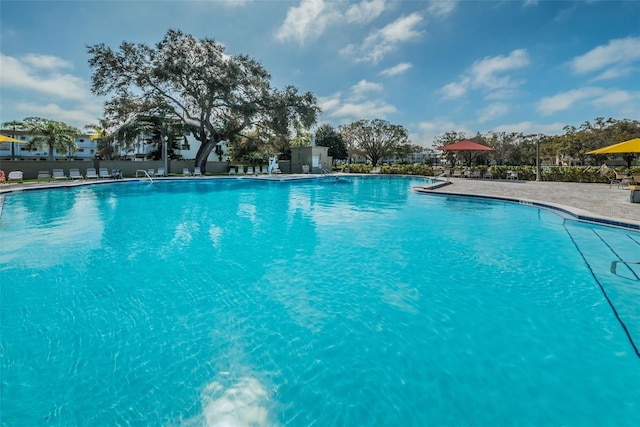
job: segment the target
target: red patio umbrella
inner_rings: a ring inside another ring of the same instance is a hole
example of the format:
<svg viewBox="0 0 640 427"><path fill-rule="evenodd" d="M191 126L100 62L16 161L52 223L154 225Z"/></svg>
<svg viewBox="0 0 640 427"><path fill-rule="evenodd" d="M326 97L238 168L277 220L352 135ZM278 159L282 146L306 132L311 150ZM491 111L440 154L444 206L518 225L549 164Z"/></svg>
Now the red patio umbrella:
<svg viewBox="0 0 640 427"><path fill-rule="evenodd" d="M495 151L495 149L490 147L479 144L469 140L463 140L456 143L444 146L437 148L438 150L460 152L465 153L469 153L469 156L464 156L467 161L467 165L470 166L473 158L473 154L477 152L490 151Z"/></svg>

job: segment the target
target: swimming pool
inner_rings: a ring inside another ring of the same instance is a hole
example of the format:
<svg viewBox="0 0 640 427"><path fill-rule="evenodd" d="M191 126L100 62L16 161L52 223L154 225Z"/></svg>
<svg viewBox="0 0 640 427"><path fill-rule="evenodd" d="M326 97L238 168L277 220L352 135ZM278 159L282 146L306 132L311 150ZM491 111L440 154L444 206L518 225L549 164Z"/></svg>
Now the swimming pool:
<svg viewBox="0 0 640 427"><path fill-rule="evenodd" d="M7 195L0 221L2 399L2 424L131 425L337 425L640 425L640 360L632 346L640 337L638 310L640 290L632 269L610 274L608 247L626 259L639 252L640 233L572 221L545 210L511 203L417 194L410 190L420 179L382 177L273 182L236 179L128 182Z"/></svg>

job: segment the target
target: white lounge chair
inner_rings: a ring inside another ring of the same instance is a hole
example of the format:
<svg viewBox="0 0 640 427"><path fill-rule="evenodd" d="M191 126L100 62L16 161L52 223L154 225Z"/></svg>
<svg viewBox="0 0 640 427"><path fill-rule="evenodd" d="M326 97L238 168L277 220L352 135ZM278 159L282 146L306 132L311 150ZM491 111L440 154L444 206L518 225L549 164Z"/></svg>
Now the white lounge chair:
<svg viewBox="0 0 640 427"><path fill-rule="evenodd" d="M244 173L244 168L243 166L239 166L238 169L237 174L240 175L244 175L245 171Z"/></svg>
<svg viewBox="0 0 640 427"><path fill-rule="evenodd" d="M484 174L484 178L487 179L492 179L493 177L493 175L491 169L487 169Z"/></svg>
<svg viewBox="0 0 640 427"><path fill-rule="evenodd" d="M188 169L190 168L183 168L182 175L185 176L190 176L191 174L190 170Z"/></svg>
<svg viewBox="0 0 640 427"><path fill-rule="evenodd" d="M455 169L452 175L452 177L454 177L458 178L462 177L462 171L459 169Z"/></svg>
<svg viewBox="0 0 640 427"><path fill-rule="evenodd" d="M476 170L472 172L471 173L469 176L471 178L475 178L479 179L481 176L480 170Z"/></svg>
<svg viewBox="0 0 640 427"><path fill-rule="evenodd" d="M109 172L107 168L99 168L99 178L102 179L107 179L111 178L111 174Z"/></svg>
<svg viewBox="0 0 640 427"><path fill-rule="evenodd" d="M14 181L19 181L21 184L23 181L23 172L21 171L10 171L7 177L7 182Z"/></svg>
<svg viewBox="0 0 640 427"><path fill-rule="evenodd" d="M45 180L48 182L52 181L51 180L51 175L49 171L47 170L45 171L39 171L37 177L37 182L40 182L41 180Z"/></svg>
<svg viewBox="0 0 640 427"><path fill-rule="evenodd" d="M518 173L517 171L513 171L509 170L508 172L507 170L507 179L512 180L517 180L518 178Z"/></svg>
<svg viewBox="0 0 640 427"><path fill-rule="evenodd" d="M155 174L156 177L163 177L167 174L165 174L165 169L163 168L158 168L156 173Z"/></svg>
<svg viewBox="0 0 640 427"><path fill-rule="evenodd" d="M254 170L252 166L249 166L247 169L247 175L252 175L254 174Z"/></svg>
<svg viewBox="0 0 640 427"><path fill-rule="evenodd" d="M83 179L83 177L80 173L79 169L75 168L71 168L69 171L69 178L73 180L79 179Z"/></svg>
<svg viewBox="0 0 640 427"><path fill-rule="evenodd" d="M194 167L193 176L202 176L201 169L200 167Z"/></svg>
<svg viewBox="0 0 640 427"><path fill-rule="evenodd" d="M155 175L155 169L151 168L149 169L147 169L147 173L149 176L150 177L154 177Z"/></svg>
<svg viewBox="0 0 640 427"><path fill-rule="evenodd" d="M53 169L52 174L52 178L55 180L66 180L67 178L62 169Z"/></svg>
<svg viewBox="0 0 640 427"><path fill-rule="evenodd" d="M230 175L236 175L236 168L233 166L231 166L228 173Z"/></svg>
<svg viewBox="0 0 640 427"><path fill-rule="evenodd" d="M85 178L88 179L98 179L98 176L95 168L87 168L86 171Z"/></svg>

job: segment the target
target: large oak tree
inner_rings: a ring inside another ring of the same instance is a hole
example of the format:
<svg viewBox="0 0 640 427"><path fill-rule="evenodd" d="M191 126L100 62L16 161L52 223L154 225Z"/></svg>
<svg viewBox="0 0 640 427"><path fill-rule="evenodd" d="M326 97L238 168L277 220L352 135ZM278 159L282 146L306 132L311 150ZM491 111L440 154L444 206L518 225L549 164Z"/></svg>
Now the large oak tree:
<svg viewBox="0 0 640 427"><path fill-rule="evenodd" d="M407 130L402 126L392 124L387 121L379 119L372 120L360 120L345 126L339 128L340 133L347 144L352 146L365 155L371 162L375 168L379 160L389 156L392 156L397 147L409 143Z"/></svg>
<svg viewBox="0 0 640 427"><path fill-rule="evenodd" d="M197 39L178 30L169 29L162 41L153 46L123 42L117 52L103 44L88 46L89 63L93 70L91 90L94 94L110 97L106 103L105 117L125 125L140 116L170 115L166 119L182 121L201 144L194 163L205 172L207 157L219 141L236 139L245 132L258 130L267 131L276 137L288 136L297 124L308 127L315 123L319 110L316 97L310 92L299 94L297 88L289 85L282 90L271 88L269 74L259 62L245 55L227 55L223 45L210 38Z"/></svg>

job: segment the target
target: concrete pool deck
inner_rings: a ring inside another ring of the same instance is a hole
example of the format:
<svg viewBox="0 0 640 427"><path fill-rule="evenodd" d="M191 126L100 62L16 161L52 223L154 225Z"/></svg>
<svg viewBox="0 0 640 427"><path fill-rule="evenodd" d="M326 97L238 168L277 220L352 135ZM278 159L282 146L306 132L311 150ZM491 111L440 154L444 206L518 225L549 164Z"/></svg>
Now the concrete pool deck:
<svg viewBox="0 0 640 427"><path fill-rule="evenodd" d="M560 208L582 216L591 216L595 218L606 218L640 226L640 203L630 203L630 190L601 183L588 183L532 181L494 180L483 180L464 178L450 178L451 184L430 191L434 193L494 197L532 201Z"/></svg>
<svg viewBox="0 0 640 427"><path fill-rule="evenodd" d="M449 194L504 198L519 201L530 201L548 205L582 216L615 220L640 227L640 203L630 203L630 190L607 184L599 183L549 182L474 179L466 178L450 178L450 184L428 191L437 194ZM8 183L0 184L0 194L30 189L67 187L97 183L110 183L115 181L109 180L77 180L79 181ZM253 179L276 180L312 178L318 178L318 175L297 175L293 175L229 177L221 176L195 178L191 177L159 178L164 179ZM345 174L334 174L330 176L350 176Z"/></svg>

